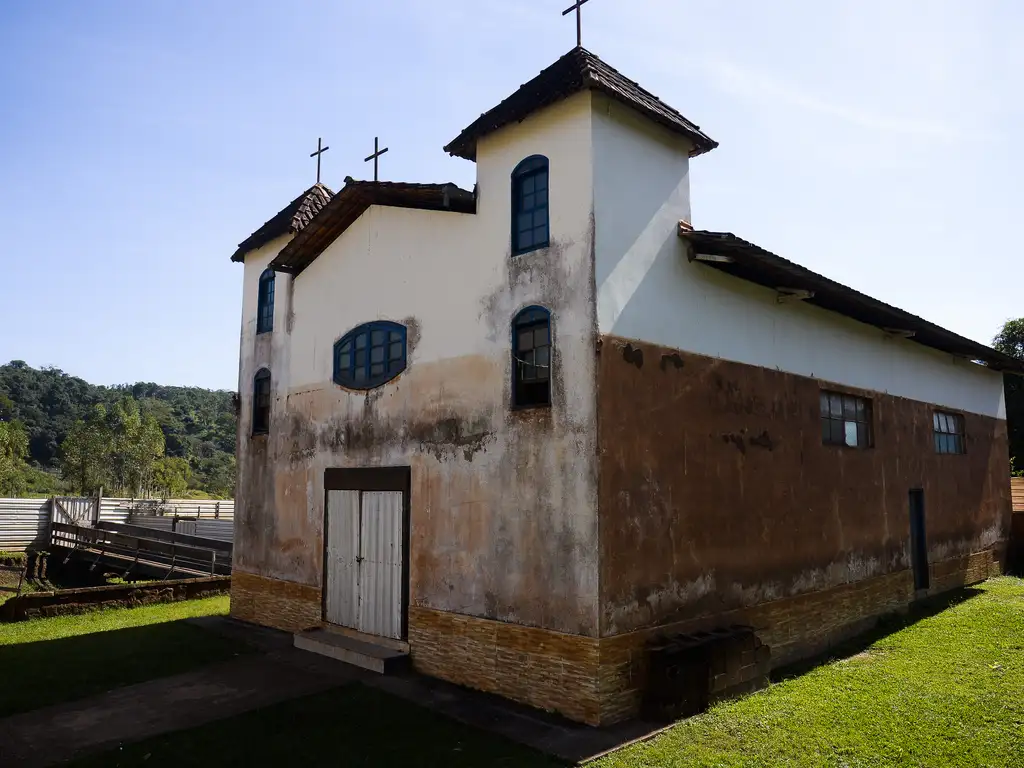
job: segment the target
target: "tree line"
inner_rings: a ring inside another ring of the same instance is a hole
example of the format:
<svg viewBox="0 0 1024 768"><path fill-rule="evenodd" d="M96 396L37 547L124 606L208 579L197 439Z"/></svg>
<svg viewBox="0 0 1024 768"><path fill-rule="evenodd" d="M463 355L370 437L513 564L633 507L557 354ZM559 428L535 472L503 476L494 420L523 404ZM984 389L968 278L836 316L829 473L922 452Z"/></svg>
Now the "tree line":
<svg viewBox="0 0 1024 768"><path fill-rule="evenodd" d="M93 385L55 368L34 369L23 362L15 361L0 367L0 496L95 493L102 486L106 495L228 498L234 494L236 417L234 393L190 387L167 387L148 382L108 387Z"/></svg>
<svg viewBox="0 0 1024 768"><path fill-rule="evenodd" d="M1009 375L1004 377L1007 422L1011 460L1011 470L1015 476L1024 476L1024 376ZM1024 318L1007 321L993 342L993 346L999 351L1024 362Z"/></svg>
<svg viewBox="0 0 1024 768"><path fill-rule="evenodd" d="M190 387L168 387L146 382L112 387L95 386L55 368L34 369L19 360L0 367L0 496L92 493L101 487L110 495L179 497L188 495L227 498L233 495L235 479L236 399L234 393ZM1012 472L1024 477L1024 376L1005 376L1006 407ZM1024 362L1024 318L1008 321L992 341L995 349Z"/></svg>

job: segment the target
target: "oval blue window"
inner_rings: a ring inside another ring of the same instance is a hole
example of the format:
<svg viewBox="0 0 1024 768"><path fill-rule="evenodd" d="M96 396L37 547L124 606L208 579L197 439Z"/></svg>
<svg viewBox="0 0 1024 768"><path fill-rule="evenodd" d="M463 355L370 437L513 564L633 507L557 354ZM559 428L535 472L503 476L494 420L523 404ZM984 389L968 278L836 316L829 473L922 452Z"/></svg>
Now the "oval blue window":
<svg viewBox="0 0 1024 768"><path fill-rule="evenodd" d="M400 324L388 321L376 321L357 326L335 343L334 352L333 381L339 385L353 389L370 389L380 386L398 376L406 367L407 329Z"/></svg>

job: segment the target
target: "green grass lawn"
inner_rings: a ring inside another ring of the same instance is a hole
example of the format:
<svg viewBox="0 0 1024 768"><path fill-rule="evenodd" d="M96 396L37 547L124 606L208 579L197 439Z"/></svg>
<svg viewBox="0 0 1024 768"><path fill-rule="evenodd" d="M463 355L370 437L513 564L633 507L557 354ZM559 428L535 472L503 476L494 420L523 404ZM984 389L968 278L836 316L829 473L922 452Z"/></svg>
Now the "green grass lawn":
<svg viewBox="0 0 1024 768"><path fill-rule="evenodd" d="M76 699L121 686L182 672L203 664L225 659L248 649L214 634L178 621L183 618L227 613L227 595L201 600L154 605L131 609L104 610L80 615L42 619L0 625L0 716Z"/></svg>
<svg viewBox="0 0 1024 768"><path fill-rule="evenodd" d="M819 667L799 677L786 680L744 699L719 705L702 716L685 721L655 739L621 751L595 763L595 768L621 768L639 766L832 766L847 768L891 766L1024 766L1024 580L1001 577L980 585L981 593L881 639L859 654Z"/></svg>
<svg viewBox="0 0 1024 768"><path fill-rule="evenodd" d="M622 749L592 764L596 768L638 768L642 766L833 766L840 768L903 766L1024 766L1024 580L1004 578L982 584L973 596L885 636L861 652L775 684L753 696L716 706L704 715L681 722L654 739ZM560 763L362 686L352 686L161 737L74 764L80 768L107 766L270 766L293 765L397 766L501 766L544 768Z"/></svg>

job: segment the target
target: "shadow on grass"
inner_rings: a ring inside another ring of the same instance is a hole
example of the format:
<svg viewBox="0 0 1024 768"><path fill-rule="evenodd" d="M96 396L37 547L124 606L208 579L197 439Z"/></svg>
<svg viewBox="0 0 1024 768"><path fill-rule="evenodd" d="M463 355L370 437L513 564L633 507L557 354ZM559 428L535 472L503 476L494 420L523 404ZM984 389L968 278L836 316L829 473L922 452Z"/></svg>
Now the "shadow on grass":
<svg viewBox="0 0 1024 768"><path fill-rule="evenodd" d="M972 587L963 587L912 603L906 612L886 614L878 618L873 625L815 655L772 670L771 677L773 683L801 676L822 665L856 655L865 651L880 640L913 625L922 620L936 615L951 607L984 593L984 590Z"/></svg>
<svg viewBox="0 0 1024 768"><path fill-rule="evenodd" d="M33 622L0 624L0 667L2 678L0 689L0 717L101 693L122 686L184 672L199 666L233 657L249 649L179 620L118 629L97 628L104 630L74 636L18 642L17 635L32 627Z"/></svg>

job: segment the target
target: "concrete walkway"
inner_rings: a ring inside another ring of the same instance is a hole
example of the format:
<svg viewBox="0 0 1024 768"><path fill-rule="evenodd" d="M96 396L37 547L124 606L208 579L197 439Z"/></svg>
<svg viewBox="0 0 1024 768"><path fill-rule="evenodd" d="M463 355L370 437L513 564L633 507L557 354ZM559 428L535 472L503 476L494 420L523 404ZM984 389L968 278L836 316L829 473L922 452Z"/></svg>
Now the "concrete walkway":
<svg viewBox="0 0 1024 768"><path fill-rule="evenodd" d="M261 654L255 654L178 675L120 688L101 695L12 716L0 721L0 766L7 768L41 768L75 757L98 752L168 732L190 728L276 703L334 688L362 677L362 670L297 651L283 649Z"/></svg>
<svg viewBox="0 0 1024 768"><path fill-rule="evenodd" d="M120 688L103 694L0 719L0 768L43 768L69 759L103 751L165 733L193 727L358 681L459 721L572 762L590 758L661 730L658 725L636 721L611 728L594 729L492 696L468 690L414 673L382 677L337 661L292 648L292 635L217 617L206 617L187 621L252 647L258 652L182 674Z"/></svg>

